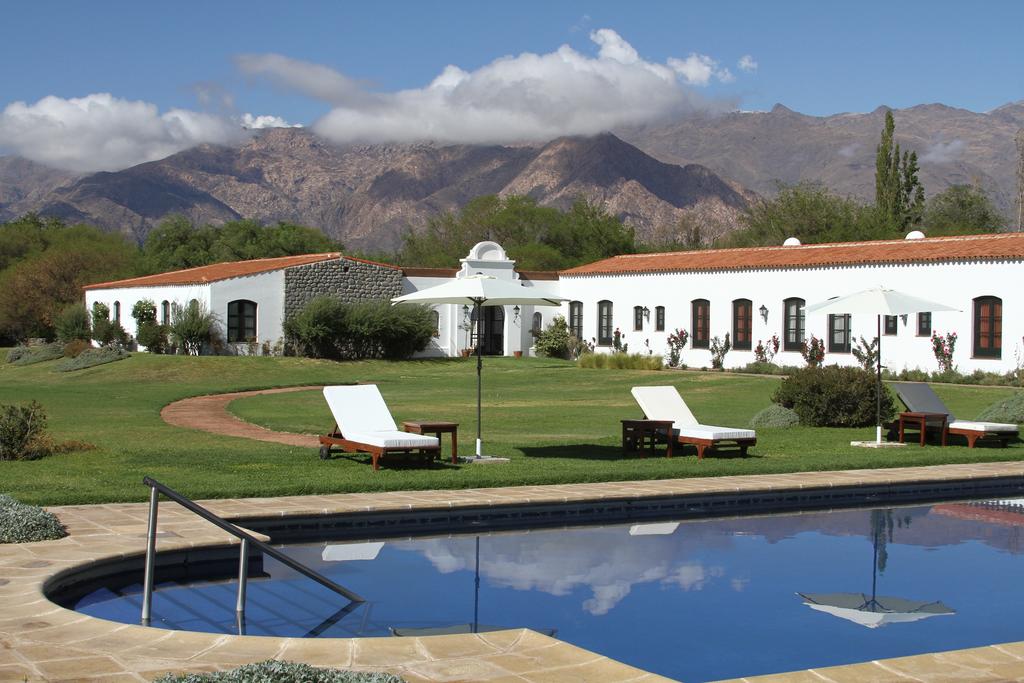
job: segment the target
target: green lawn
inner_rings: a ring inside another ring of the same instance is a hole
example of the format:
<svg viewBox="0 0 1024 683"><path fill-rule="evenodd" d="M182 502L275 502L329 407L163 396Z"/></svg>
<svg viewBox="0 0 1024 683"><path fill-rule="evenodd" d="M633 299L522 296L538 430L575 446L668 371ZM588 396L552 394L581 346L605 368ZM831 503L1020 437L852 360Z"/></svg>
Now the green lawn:
<svg viewBox="0 0 1024 683"><path fill-rule="evenodd" d="M53 373L54 361L26 367L0 366L0 404L37 399L49 411L51 432L56 439L93 443L96 449L54 456L35 462L0 462L0 490L29 503L48 504L144 500L148 492L140 480L147 474L193 497L233 497L422 488L447 488L681 477L1023 459L1024 445L1007 448L919 447L879 451L849 447L850 439L873 439L873 428L853 430L796 428L759 431L759 442L748 458L712 457L698 463L693 454L671 459L624 457L619 450L619 418L640 416L628 389L637 384L676 384L702 422L741 427L767 403L778 378L699 372L589 370L565 362L539 359L486 359L484 374L484 439L486 453L511 457L508 465L482 466L385 467L374 473L364 457L318 460L315 451L218 436L166 426L158 416L163 405L188 396L266 387L360 381L377 381L396 419L440 419L460 422L460 452L471 454L475 432L475 365L474 360L335 363L294 358L184 357L137 354L127 360L73 373ZM238 416L280 430L320 433L333 423L318 391L241 399L231 406ZM937 385L936 390L956 414L972 417L986 406L1007 396L1013 389Z"/></svg>

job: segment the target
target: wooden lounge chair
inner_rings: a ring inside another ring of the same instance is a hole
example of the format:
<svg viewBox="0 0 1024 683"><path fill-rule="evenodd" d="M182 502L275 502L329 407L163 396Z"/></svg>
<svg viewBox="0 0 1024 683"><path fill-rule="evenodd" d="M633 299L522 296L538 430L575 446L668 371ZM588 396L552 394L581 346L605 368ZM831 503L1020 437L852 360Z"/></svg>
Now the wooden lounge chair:
<svg viewBox="0 0 1024 683"><path fill-rule="evenodd" d="M980 439L998 441L1002 447L1011 439L1016 439L1019 435L1019 427L1013 424L958 420L949 410L928 384L924 383L892 382L891 386L909 411L917 413L928 413L941 416L946 415L947 433L966 437L968 448L973 448ZM941 428L941 424L928 422L926 426Z"/></svg>
<svg viewBox="0 0 1024 683"><path fill-rule="evenodd" d="M646 386L632 388L632 393L647 420L668 421L672 423L672 437L677 443L695 445L699 459L703 459L705 453L726 445L732 445L739 448L741 455L745 456L749 447L756 444L756 434L754 430L722 427L700 424L687 406L674 386Z"/></svg>
<svg viewBox="0 0 1024 683"><path fill-rule="evenodd" d="M399 431L395 422L376 385L369 385L333 386L324 387L323 393L335 420L335 426L329 434L320 437L320 458L327 459L335 446L348 453L364 452L371 454L373 470L379 470L379 460L383 457L395 453L410 454L417 452L420 457L431 459L441 456L439 438Z"/></svg>

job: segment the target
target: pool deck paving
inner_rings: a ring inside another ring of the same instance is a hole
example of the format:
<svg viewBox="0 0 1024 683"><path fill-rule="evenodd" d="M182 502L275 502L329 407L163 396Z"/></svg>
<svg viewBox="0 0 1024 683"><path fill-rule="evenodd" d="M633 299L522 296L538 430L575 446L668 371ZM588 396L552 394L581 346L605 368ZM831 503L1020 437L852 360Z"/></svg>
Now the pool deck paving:
<svg viewBox="0 0 1024 683"><path fill-rule="evenodd" d="M0 680L117 681L151 680L166 672L196 672L227 669L246 663L275 658L357 670L386 670L400 675L410 683L433 681L484 681L495 683L558 681L649 682L669 680L535 632L523 629L487 633L407 638L309 639L241 636L164 630L102 620L71 611L50 602L42 592L47 580L63 571L95 562L141 557L145 552L148 505L140 503L50 507L68 529L68 537L55 541L0 545ZM848 471L440 491L411 491L203 501L201 505L226 518L317 515L369 511L435 510L516 504L614 500L821 487L893 485L956 480L1024 477L1024 462ZM1024 681L1024 641L738 680L782 683L868 681ZM234 544L234 538L170 501L160 503L158 551Z"/></svg>

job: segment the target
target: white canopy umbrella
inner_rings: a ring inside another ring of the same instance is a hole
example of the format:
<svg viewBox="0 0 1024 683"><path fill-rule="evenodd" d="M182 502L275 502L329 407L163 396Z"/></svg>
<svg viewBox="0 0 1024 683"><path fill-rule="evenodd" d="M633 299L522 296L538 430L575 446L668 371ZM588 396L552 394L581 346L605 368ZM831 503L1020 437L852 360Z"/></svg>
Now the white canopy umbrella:
<svg viewBox="0 0 1024 683"><path fill-rule="evenodd" d="M842 315L851 314L875 314L877 318L877 368L876 443L881 443L881 393L882 389L881 372L882 368L881 357L881 315L900 315L940 311L960 311L955 307L924 299L894 290L878 287L843 296L835 297L806 307L806 313L821 313Z"/></svg>
<svg viewBox="0 0 1024 683"><path fill-rule="evenodd" d="M815 610L831 614L869 628L877 628L892 623L907 623L941 615L952 615L956 612L939 601L925 602L885 596L869 597L860 593L810 594L799 593L805 604Z"/></svg>
<svg viewBox="0 0 1024 683"><path fill-rule="evenodd" d="M526 288L518 281L500 280L492 276L478 274L452 280L446 283L391 299L393 303L473 305L478 325L482 323L480 308L484 306L526 305L531 306L559 306L565 299L555 296L541 289ZM482 458L481 420L482 366L482 351L481 336L478 329L476 348L477 364L477 422L476 459Z"/></svg>

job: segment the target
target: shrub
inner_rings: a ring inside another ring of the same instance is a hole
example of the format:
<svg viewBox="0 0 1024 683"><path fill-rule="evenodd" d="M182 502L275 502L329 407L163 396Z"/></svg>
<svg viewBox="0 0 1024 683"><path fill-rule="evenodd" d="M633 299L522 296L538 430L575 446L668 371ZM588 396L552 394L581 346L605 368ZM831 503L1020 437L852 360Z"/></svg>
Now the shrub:
<svg viewBox="0 0 1024 683"><path fill-rule="evenodd" d="M19 366L24 366L57 359L64 357L64 345L60 343L56 342L37 346L25 347L17 347L8 354L8 361L14 365Z"/></svg>
<svg viewBox="0 0 1024 683"><path fill-rule="evenodd" d="M52 449L52 444L46 434L47 416L41 405L34 401L27 404L12 404L0 405L0 461L23 460L33 460L48 455Z"/></svg>
<svg viewBox="0 0 1024 683"><path fill-rule="evenodd" d="M1005 399L997 402L989 406L978 415L977 419L983 421L1016 424L1024 424L1024 391L1020 391Z"/></svg>
<svg viewBox="0 0 1024 683"><path fill-rule="evenodd" d="M800 419L796 412L777 404L772 404L759 412L750 420L750 427L755 428L781 428L795 426L800 424Z"/></svg>
<svg viewBox="0 0 1024 683"><path fill-rule="evenodd" d="M74 358L81 354L85 350L92 348L91 342L83 339L75 339L64 345L64 356L67 358Z"/></svg>
<svg viewBox="0 0 1024 683"><path fill-rule="evenodd" d="M654 370L661 370L663 366L661 357L644 354L613 353L609 354L599 353L589 353L581 356L577 362L578 366L584 368L611 369Z"/></svg>
<svg viewBox="0 0 1024 683"><path fill-rule="evenodd" d="M938 363L940 372L948 372L954 370L953 357L957 340L957 336L956 332L951 332L943 336L933 331L931 338L931 342L933 353Z"/></svg>
<svg viewBox="0 0 1024 683"><path fill-rule="evenodd" d="M680 367L683 349L688 341L689 335L688 331L683 329L676 329L675 332L669 334L667 340L668 351L667 358L669 367L675 368Z"/></svg>
<svg viewBox="0 0 1024 683"><path fill-rule="evenodd" d="M712 368L720 370L724 368L724 361L726 354L732 349L729 332L725 334L724 343L717 335L710 340L710 350L712 358Z"/></svg>
<svg viewBox="0 0 1024 683"><path fill-rule="evenodd" d="M772 401L796 412L802 424L810 426L859 427L875 424L876 412L876 377L860 368L829 366L821 368L808 367L794 371L780 385L772 397ZM881 406L881 416L883 420L891 419L896 409L889 391L883 387Z"/></svg>
<svg viewBox="0 0 1024 683"><path fill-rule="evenodd" d="M853 346L851 350L853 355L864 370L870 372L875 372L877 369L878 353L878 338L873 338L869 344L862 335L857 344Z"/></svg>
<svg viewBox="0 0 1024 683"><path fill-rule="evenodd" d="M129 358L131 354L118 347L109 346L105 347L86 349L75 357L66 359L53 369L59 372L69 372L88 368Z"/></svg>
<svg viewBox="0 0 1024 683"><path fill-rule="evenodd" d="M133 306L131 313L137 324L137 327L142 324L148 322L156 322L157 318L155 301L149 299L139 299Z"/></svg>
<svg viewBox="0 0 1024 683"><path fill-rule="evenodd" d="M801 342L801 354L807 364L808 367L819 367L823 362L825 355L825 348L824 341L813 335L808 339Z"/></svg>
<svg viewBox="0 0 1024 683"><path fill-rule="evenodd" d="M219 338L218 326L219 322L217 316L209 311L203 303L193 300L186 307L174 302L171 307L171 316L172 320L168 331L173 343L186 354L196 356L200 355L206 345L214 345Z"/></svg>
<svg viewBox="0 0 1024 683"><path fill-rule="evenodd" d="M58 339L62 342L67 343L77 340L92 340L92 333L89 312L83 305L75 304L64 308L55 322L55 328Z"/></svg>
<svg viewBox="0 0 1024 683"><path fill-rule="evenodd" d="M780 338L776 335L774 335L765 345L760 339L754 350L755 362L762 363L771 364L780 347Z"/></svg>
<svg viewBox="0 0 1024 683"><path fill-rule="evenodd" d="M285 321L284 329L288 343L292 345L300 355L337 360L369 358L399 359L406 358L426 347L434 332L433 316L427 307L412 305L392 306L387 302L344 303L333 297L324 296L313 299L298 313Z"/></svg>
<svg viewBox="0 0 1024 683"><path fill-rule="evenodd" d="M169 336L168 327L153 321L147 320L139 323L136 337L139 344L145 347L148 352L153 353L164 353L167 349L169 345Z"/></svg>
<svg viewBox="0 0 1024 683"><path fill-rule="evenodd" d="M785 369L773 363L756 360L735 371L753 374L760 374L775 375L786 374Z"/></svg>
<svg viewBox="0 0 1024 683"><path fill-rule="evenodd" d="M534 346L536 352L540 355L555 358L569 359L573 348L572 336L569 332L567 322L563 316L556 316L547 328L537 335Z"/></svg>
<svg viewBox="0 0 1024 683"><path fill-rule="evenodd" d="M249 664L225 671L205 673L175 674L169 673L157 679L153 683L402 683L403 679L392 674L380 672L359 672L315 667L302 663L272 660Z"/></svg>
<svg viewBox="0 0 1024 683"><path fill-rule="evenodd" d="M613 331L613 349L615 353L628 354L628 343L624 343L625 336L618 327Z"/></svg>
<svg viewBox="0 0 1024 683"><path fill-rule="evenodd" d="M65 528L53 514L38 507L23 504L8 495L0 494L0 543L14 543L50 540L61 538L67 535Z"/></svg>

